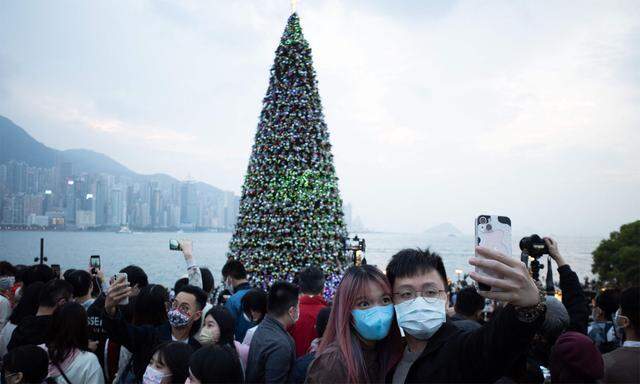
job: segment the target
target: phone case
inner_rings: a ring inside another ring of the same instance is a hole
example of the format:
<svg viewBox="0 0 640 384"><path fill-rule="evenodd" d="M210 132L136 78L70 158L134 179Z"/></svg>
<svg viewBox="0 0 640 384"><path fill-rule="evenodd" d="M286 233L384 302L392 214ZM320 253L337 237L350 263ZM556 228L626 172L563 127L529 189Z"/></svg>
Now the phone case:
<svg viewBox="0 0 640 384"><path fill-rule="evenodd" d="M512 256L511 223L510 217L493 215L481 215L476 218L475 227L475 233L476 245L482 246L490 249L495 250L508 256ZM497 277L490 273L486 272L481 268L476 267L476 272L482 274ZM479 286L481 290L488 290L491 288L480 282ZM482 257L482 256L476 253L476 257Z"/></svg>

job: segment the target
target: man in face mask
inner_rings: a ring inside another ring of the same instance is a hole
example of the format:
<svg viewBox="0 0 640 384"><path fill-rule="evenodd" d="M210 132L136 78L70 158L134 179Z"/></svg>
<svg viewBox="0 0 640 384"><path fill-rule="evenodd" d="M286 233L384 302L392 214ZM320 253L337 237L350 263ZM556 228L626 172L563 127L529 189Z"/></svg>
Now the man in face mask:
<svg viewBox="0 0 640 384"><path fill-rule="evenodd" d="M496 382L519 357L526 352L529 341L544 318L545 308L540 294L523 263L517 260L479 246L475 251L485 258L472 258L469 263L489 270L502 279L486 277L472 272L471 278L501 290L492 292L480 291L483 297L510 302L490 323L474 331L463 332L446 319L446 311L448 300L446 272L441 257L429 251L407 249L395 254L387 267L386 274L392 286L397 320L406 337L406 346L401 360L391 374L393 383L418 382L457 382L461 381Z"/></svg>
<svg viewBox="0 0 640 384"><path fill-rule="evenodd" d="M27 316L22 319L13 333L10 341L7 347L8 351L23 345L38 345L46 342L48 337L47 332L55 311L59 307L72 300L73 287L65 280L53 279L46 283L42 289L39 298L39 303L37 312L35 316Z"/></svg>
<svg viewBox="0 0 640 384"><path fill-rule="evenodd" d="M295 342L287 331L299 318L299 289L296 285L286 282L275 282L269 290L268 297L268 313L258 327L251 341L246 371L246 383L283 383L288 382L289 376L295 361Z"/></svg>
<svg viewBox="0 0 640 384"><path fill-rule="evenodd" d="M121 278L112 284L107 293L105 300L102 325L110 339L125 347L132 353L131 370L136 380L141 381L155 348L159 343L173 341L188 343L194 350L200 348L200 343L195 339L195 335L199 329L202 312L207 300L207 295L202 289L189 285L183 286L177 293L175 298L167 307L167 322L155 327L147 325L138 326L127 322L124 317L119 305L131 292L131 288L128 282Z"/></svg>
<svg viewBox="0 0 640 384"><path fill-rule="evenodd" d="M614 320L617 330L622 331L623 341L622 347L603 355L605 372L603 382L608 383L638 382L640 375L640 338L640 286L628 288L621 293L620 298L620 309L615 313Z"/></svg>
<svg viewBox="0 0 640 384"><path fill-rule="evenodd" d="M241 303L244 296L251 288L247 278L247 274L242 262L235 260L230 260L222 267L222 275L225 288L233 294L227 300L224 305L229 311L235 319L234 334L237 341L242 342L248 329L255 326L243 316L242 307Z"/></svg>

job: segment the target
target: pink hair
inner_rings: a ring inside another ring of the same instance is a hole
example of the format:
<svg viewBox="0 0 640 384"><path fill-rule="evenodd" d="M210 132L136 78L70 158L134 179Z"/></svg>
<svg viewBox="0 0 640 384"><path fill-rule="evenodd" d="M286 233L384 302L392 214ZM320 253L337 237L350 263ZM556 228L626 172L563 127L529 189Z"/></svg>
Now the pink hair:
<svg viewBox="0 0 640 384"><path fill-rule="evenodd" d="M352 317L351 312L357 304L357 300L366 295L369 282L374 282L380 285L383 291L391 296L392 290L386 276L375 267L366 265L358 267L352 267L347 270L336 292L332 309L327 326L318 349L318 355L326 354L330 361L345 365L349 383L369 382L369 377L356 331L352 329ZM401 353L401 340L395 316L388 336L377 343L381 370L380 375L386 375L388 369L394 365Z"/></svg>

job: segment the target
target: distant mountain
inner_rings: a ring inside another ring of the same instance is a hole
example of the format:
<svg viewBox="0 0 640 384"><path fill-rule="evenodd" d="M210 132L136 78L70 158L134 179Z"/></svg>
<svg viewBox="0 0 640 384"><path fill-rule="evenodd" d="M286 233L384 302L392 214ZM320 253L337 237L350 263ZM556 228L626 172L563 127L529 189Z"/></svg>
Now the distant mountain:
<svg viewBox="0 0 640 384"><path fill-rule="evenodd" d="M447 236L459 236L464 234L453 225L449 223L442 223L428 229L423 233L428 235Z"/></svg>
<svg viewBox="0 0 640 384"><path fill-rule="evenodd" d="M0 165L10 160L22 161L32 166L41 167L52 167L61 162L72 162L74 174L85 173L104 173L119 176L124 176L142 182L156 181L161 185L166 186L180 181L169 175L163 174L142 175L135 172L104 154L84 149L73 149L61 151L48 147L34 139L22 128L7 118L0 115ZM197 182L197 188L205 192L217 194L224 191L205 183Z"/></svg>
<svg viewBox="0 0 640 384"><path fill-rule="evenodd" d="M65 161L73 163L73 167L74 173L103 173L126 176L135 177L136 174L123 165L104 154L84 149L73 149L69 150L61 151L61 156Z"/></svg>
<svg viewBox="0 0 640 384"><path fill-rule="evenodd" d="M52 149L35 140L23 129L15 124L6 117L0 116L0 163L4 163L12 159L24 162L32 166L41 167L50 167L54 165L60 155L60 151Z"/></svg>

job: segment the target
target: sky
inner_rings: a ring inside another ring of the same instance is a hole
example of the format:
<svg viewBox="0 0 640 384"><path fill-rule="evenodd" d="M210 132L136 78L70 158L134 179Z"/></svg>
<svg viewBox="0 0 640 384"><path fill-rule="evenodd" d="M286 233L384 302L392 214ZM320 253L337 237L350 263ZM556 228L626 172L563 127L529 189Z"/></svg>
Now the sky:
<svg viewBox="0 0 640 384"><path fill-rule="evenodd" d="M640 2L636 1L430 1L300 0L297 9L305 36L310 43L342 197L368 228L384 231L418 232L447 221L466 233L473 233L473 219L481 213L511 216L514 232L582 236L605 236L625 223L640 219ZM46 145L58 149L85 148L104 153L139 173L167 173L181 179L193 178L240 193L276 48L291 10L289 0L223 1L0 1L0 111Z"/></svg>

